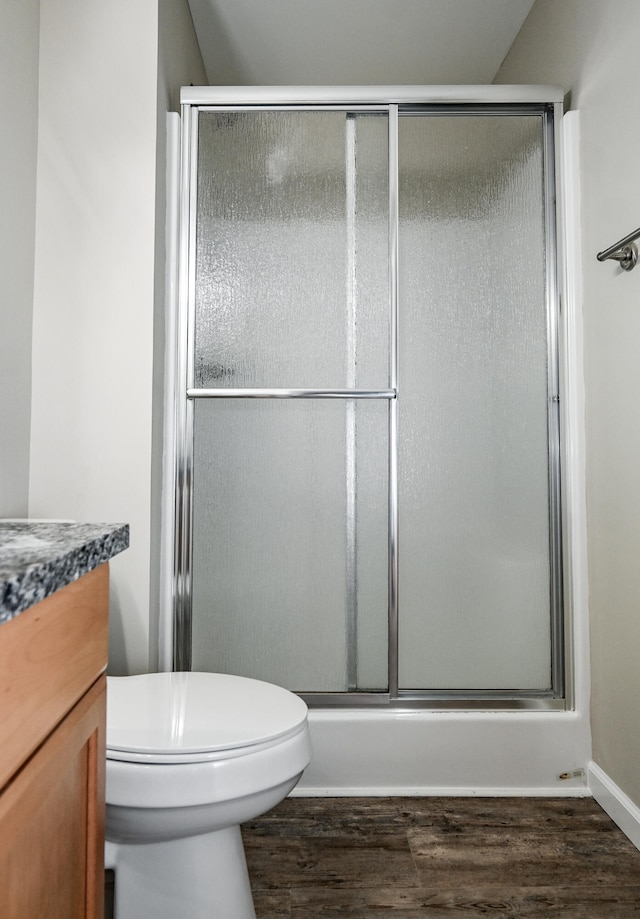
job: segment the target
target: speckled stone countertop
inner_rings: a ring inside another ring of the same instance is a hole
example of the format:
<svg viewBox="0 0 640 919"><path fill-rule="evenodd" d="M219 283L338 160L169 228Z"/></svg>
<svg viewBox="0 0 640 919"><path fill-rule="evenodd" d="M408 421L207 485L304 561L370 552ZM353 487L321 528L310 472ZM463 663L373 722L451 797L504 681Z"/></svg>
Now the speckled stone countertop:
<svg viewBox="0 0 640 919"><path fill-rule="evenodd" d="M0 519L0 625L97 567L128 547L129 543L129 526L121 524L93 524L51 521L7 520Z"/></svg>

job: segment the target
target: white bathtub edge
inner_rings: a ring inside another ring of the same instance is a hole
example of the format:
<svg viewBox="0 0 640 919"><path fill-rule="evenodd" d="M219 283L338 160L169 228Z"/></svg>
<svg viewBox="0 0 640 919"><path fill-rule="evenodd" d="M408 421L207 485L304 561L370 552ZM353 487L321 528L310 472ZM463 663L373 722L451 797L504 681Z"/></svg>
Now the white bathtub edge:
<svg viewBox="0 0 640 919"><path fill-rule="evenodd" d="M591 797L591 791L583 784L560 788L556 787L485 787L478 788L464 787L412 787L396 786L374 787L330 787L326 788L312 787L298 787L291 792L290 797L459 797Z"/></svg>

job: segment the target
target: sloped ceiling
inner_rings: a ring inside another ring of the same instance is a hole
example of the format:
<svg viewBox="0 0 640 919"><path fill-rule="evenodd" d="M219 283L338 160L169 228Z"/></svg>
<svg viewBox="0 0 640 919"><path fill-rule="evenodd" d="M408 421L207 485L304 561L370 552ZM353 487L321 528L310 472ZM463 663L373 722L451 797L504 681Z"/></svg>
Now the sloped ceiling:
<svg viewBox="0 0 640 919"><path fill-rule="evenodd" d="M190 6L210 85L470 84L491 83L535 0L189 0Z"/></svg>

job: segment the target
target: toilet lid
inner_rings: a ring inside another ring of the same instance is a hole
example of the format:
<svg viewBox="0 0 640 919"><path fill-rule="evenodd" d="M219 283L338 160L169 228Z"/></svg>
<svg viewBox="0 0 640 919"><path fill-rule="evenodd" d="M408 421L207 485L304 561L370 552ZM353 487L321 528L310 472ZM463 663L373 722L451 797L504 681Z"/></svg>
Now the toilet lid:
<svg viewBox="0 0 640 919"><path fill-rule="evenodd" d="M108 677L107 706L107 750L146 756L167 755L204 754L252 746L275 740L300 729L307 717L307 707L301 699L289 691L269 683L242 677L215 673L178 672L149 674L125 677Z"/></svg>

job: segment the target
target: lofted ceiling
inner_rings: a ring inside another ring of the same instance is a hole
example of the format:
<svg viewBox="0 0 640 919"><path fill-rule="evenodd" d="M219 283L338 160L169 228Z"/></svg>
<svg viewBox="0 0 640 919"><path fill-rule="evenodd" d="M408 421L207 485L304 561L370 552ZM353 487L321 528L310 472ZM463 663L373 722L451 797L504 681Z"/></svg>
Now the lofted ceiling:
<svg viewBox="0 0 640 919"><path fill-rule="evenodd" d="M456 84L491 83L535 0L188 0L210 85L257 85Z"/></svg>

